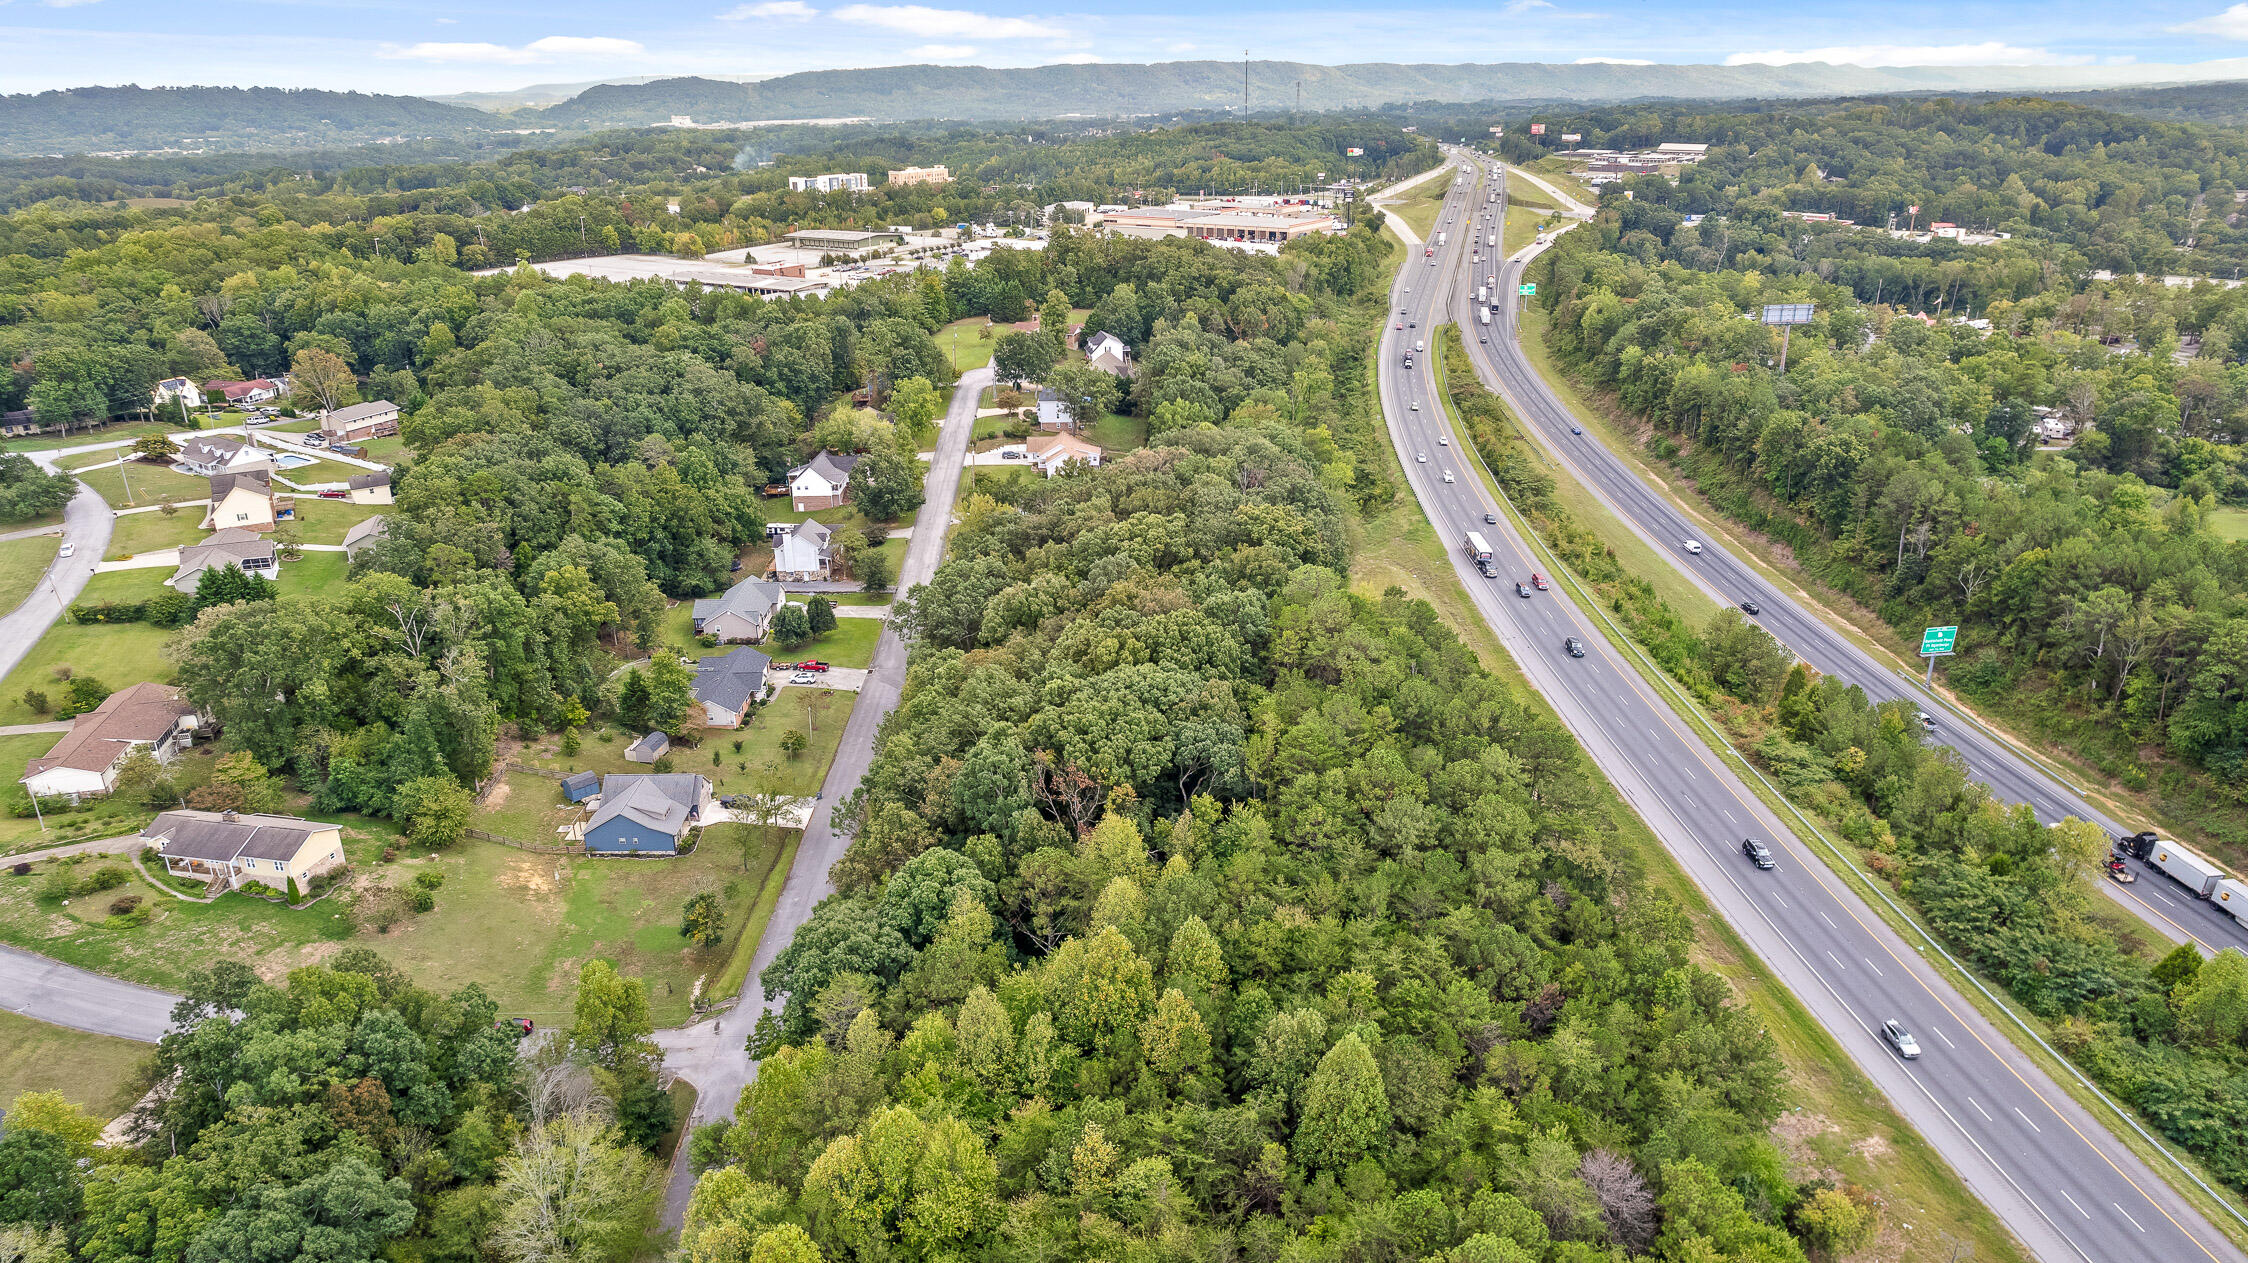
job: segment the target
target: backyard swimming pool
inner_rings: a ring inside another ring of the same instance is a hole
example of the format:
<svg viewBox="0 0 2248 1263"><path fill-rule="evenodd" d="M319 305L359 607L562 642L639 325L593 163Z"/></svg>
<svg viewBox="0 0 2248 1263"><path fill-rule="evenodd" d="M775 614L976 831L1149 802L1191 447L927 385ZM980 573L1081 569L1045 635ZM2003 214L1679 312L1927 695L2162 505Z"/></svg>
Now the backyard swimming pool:
<svg viewBox="0 0 2248 1263"><path fill-rule="evenodd" d="M298 453L274 453L271 458L273 464L279 469L293 469L317 463L317 458Z"/></svg>

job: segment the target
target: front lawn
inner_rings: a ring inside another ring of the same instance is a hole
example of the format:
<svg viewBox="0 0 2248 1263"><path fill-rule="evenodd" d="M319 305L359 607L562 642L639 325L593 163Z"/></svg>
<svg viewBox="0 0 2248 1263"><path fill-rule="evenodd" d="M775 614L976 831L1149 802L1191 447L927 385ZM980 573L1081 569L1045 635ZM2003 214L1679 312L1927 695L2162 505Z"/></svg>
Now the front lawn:
<svg viewBox="0 0 2248 1263"><path fill-rule="evenodd" d="M46 721L53 716L36 714L22 700L27 689L39 689L58 702L65 686L56 674L56 668L67 665L75 674L92 676L113 691L143 681L169 682L177 668L160 651L172 632L144 624L76 624L65 621L51 628L0 685L0 725Z"/></svg>
<svg viewBox="0 0 2248 1263"><path fill-rule="evenodd" d="M402 437L396 435L372 439L353 445L360 448L359 458L386 465L395 465L409 452ZM353 467L354 473L365 472Z"/></svg>
<svg viewBox="0 0 2248 1263"><path fill-rule="evenodd" d="M753 712L740 730L710 729L700 747L675 746L668 756L675 770L714 778L714 794L744 794L768 791L807 796L818 793L857 695L851 692L810 687L783 687L772 700ZM603 774L648 772L648 766L625 761L622 754L636 736L611 727L582 733L578 755L561 756L558 737L548 737L518 752L518 762L562 772L592 771ZM781 734L791 729L807 731L808 743L804 751L792 758L781 748Z"/></svg>
<svg viewBox="0 0 2248 1263"><path fill-rule="evenodd" d="M296 498L296 535L300 542L310 544L341 545L347 532L354 526L368 518L388 512L388 506L355 504L345 500L330 500L301 495Z"/></svg>
<svg viewBox="0 0 2248 1263"><path fill-rule="evenodd" d="M87 1033L0 1011L0 1104L10 1108L21 1093L55 1091L103 1121L127 1112L139 1097L139 1068L151 1051L150 1046L131 1040Z"/></svg>
<svg viewBox="0 0 2248 1263"><path fill-rule="evenodd" d="M0 542L0 612L10 611L20 605L42 578L55 557L61 542L60 537L44 535Z"/></svg>
<svg viewBox="0 0 2248 1263"><path fill-rule="evenodd" d="M1139 449L1147 446L1148 432L1147 423L1144 419L1108 413L1085 432L1085 437L1109 453L1121 453Z"/></svg>
<svg viewBox="0 0 2248 1263"><path fill-rule="evenodd" d="M936 332L936 340L958 371L963 373L986 366L990 361L996 333L989 337L982 336L982 331L991 327L988 317L972 317L950 323Z"/></svg>
<svg viewBox="0 0 2248 1263"><path fill-rule="evenodd" d="M76 476L103 496L113 509L170 501L177 503L193 500L207 500L210 494L208 478L179 473L169 468L136 461L122 475L118 466L90 470Z"/></svg>
<svg viewBox="0 0 2248 1263"><path fill-rule="evenodd" d="M89 605L146 601L170 591L165 582L176 572L173 566L152 566L103 572L92 575L76 603Z"/></svg>
<svg viewBox="0 0 2248 1263"><path fill-rule="evenodd" d="M117 516L113 521L112 534L106 560L119 560L201 542L210 534L199 527L205 511L202 506L187 506L167 514L161 510Z"/></svg>
<svg viewBox="0 0 2248 1263"><path fill-rule="evenodd" d="M818 659L839 667L868 668L885 623L882 619L854 617L838 617L834 629L800 645L785 649L774 647L768 651L781 661Z"/></svg>
<svg viewBox="0 0 2248 1263"><path fill-rule="evenodd" d="M325 591L345 581L349 566L349 558L341 552L307 552L295 559L282 561L279 582L284 593L300 595Z"/></svg>

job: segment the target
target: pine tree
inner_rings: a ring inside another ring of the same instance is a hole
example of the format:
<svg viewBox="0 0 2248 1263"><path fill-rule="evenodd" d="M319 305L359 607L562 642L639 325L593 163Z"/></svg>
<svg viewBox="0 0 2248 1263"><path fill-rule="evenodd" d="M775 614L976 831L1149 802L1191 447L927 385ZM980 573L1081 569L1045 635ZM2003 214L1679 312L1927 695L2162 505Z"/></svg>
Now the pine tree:
<svg viewBox="0 0 2248 1263"><path fill-rule="evenodd" d="M632 671L627 674L620 691L618 706L619 716L626 728L634 732L644 732L648 726L650 699L649 683L644 672Z"/></svg>

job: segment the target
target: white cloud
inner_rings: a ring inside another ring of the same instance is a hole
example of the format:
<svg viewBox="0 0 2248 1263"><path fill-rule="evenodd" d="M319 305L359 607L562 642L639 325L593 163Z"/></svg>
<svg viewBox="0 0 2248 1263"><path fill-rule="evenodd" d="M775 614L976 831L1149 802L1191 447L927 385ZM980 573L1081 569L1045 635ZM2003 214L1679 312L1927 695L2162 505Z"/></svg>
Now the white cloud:
<svg viewBox="0 0 2248 1263"><path fill-rule="evenodd" d="M46 7L57 8L66 8L77 7L98 2L98 0L42 0Z"/></svg>
<svg viewBox="0 0 2248 1263"><path fill-rule="evenodd" d="M1074 65L1080 65L1101 64L1104 59L1096 54L1084 52L1069 54L1055 58L1051 64Z"/></svg>
<svg viewBox="0 0 2248 1263"><path fill-rule="evenodd" d="M610 37L548 36L519 48L480 42L425 42L403 47L386 47L377 54L385 59L462 63L529 64L570 58L635 57L644 52L643 46L634 41Z"/></svg>
<svg viewBox="0 0 2248 1263"><path fill-rule="evenodd" d="M1722 63L1729 66L1817 63L1871 67L1934 66L2054 66L2088 64L2094 59L2088 55L2065 55L2038 48L2027 48L1992 41L1976 44L1916 46L1885 44L1845 45L1795 51L1775 50L1735 53Z"/></svg>
<svg viewBox="0 0 2248 1263"><path fill-rule="evenodd" d="M2166 28L2169 32L2204 34L2232 40L2248 40L2248 3L2238 3L2217 14Z"/></svg>
<svg viewBox="0 0 2248 1263"><path fill-rule="evenodd" d="M1657 63L1647 59L1600 57L1579 57L1573 64L1586 65L1650 66Z"/></svg>
<svg viewBox="0 0 2248 1263"><path fill-rule="evenodd" d="M1195 43L1187 41L1178 41L1166 46L1165 51L1172 54L1183 54L1195 51L1199 47Z"/></svg>
<svg viewBox="0 0 2248 1263"><path fill-rule="evenodd" d="M957 38L996 40L1066 38L1071 33L1064 27L1035 20L916 5L882 5L855 3L833 10L832 17L842 22L896 31L926 39Z"/></svg>
<svg viewBox="0 0 2248 1263"><path fill-rule="evenodd" d="M458 19L450 17L439 17L434 19L434 23L444 25L457 24Z"/></svg>
<svg viewBox="0 0 2248 1263"><path fill-rule="evenodd" d="M926 44L907 49L907 55L914 58L935 61L964 59L975 55L976 47L969 45L947 44Z"/></svg>
<svg viewBox="0 0 2248 1263"><path fill-rule="evenodd" d="M740 21L756 19L802 21L817 16L817 11L801 0L765 0L765 2L744 4L717 16L720 21Z"/></svg>
<svg viewBox="0 0 2248 1263"><path fill-rule="evenodd" d="M1550 9L1555 7L1551 0L1511 0L1499 10L1502 16L1519 16L1538 9Z"/></svg>

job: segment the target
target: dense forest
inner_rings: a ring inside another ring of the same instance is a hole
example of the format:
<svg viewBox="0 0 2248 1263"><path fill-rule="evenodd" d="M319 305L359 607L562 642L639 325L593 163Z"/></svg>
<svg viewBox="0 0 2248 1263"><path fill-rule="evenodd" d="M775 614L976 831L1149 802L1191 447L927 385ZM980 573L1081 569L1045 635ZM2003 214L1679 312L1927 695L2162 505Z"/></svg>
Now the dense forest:
<svg viewBox="0 0 2248 1263"><path fill-rule="evenodd" d="M1855 1190L1791 1183L1763 1130L1776 1111L1779 1074L1767 1036L1688 955L1688 926L1621 866L1584 760L1564 731L1486 673L1425 604L1346 592L1344 513L1295 431L1247 419L1181 431L1157 447L1002 501L970 498L947 563L904 613L916 640L905 697L886 723L873 769L845 808L856 829L830 897L763 976L787 1006L751 1040L764 1063L731 1122L697 1133L701 1175L681 1242L685 1257L1406 1258L1587 1263L1609 1258L1785 1260L1862 1241L1877 1210Z"/></svg>
<svg viewBox="0 0 2248 1263"><path fill-rule="evenodd" d="M484 112L416 97L309 89L121 86L84 88L0 96L0 157L116 151L273 151L371 143L402 138L464 137L500 130L508 125Z"/></svg>

